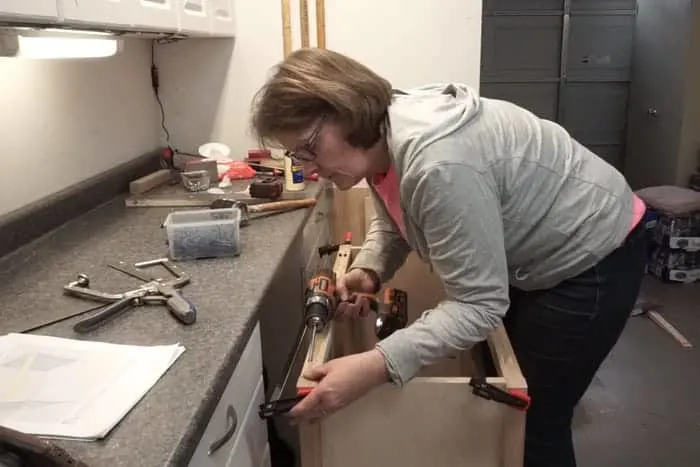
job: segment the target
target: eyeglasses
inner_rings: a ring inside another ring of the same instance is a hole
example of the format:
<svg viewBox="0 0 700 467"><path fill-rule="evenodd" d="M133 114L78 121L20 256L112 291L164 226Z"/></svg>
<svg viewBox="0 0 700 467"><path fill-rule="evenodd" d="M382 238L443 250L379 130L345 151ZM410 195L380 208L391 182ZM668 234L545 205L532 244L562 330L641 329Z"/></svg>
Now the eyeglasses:
<svg viewBox="0 0 700 467"><path fill-rule="evenodd" d="M303 162L311 162L315 160L317 156L315 152L315 148L326 116L322 116L319 120L306 141L301 147L293 151L287 151L289 156Z"/></svg>

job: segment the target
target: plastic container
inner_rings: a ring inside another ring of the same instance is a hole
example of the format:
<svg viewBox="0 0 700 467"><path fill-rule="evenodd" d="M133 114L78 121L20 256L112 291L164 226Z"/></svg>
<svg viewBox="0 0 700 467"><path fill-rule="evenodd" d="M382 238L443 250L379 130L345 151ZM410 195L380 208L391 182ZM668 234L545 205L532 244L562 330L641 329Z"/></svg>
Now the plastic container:
<svg viewBox="0 0 700 467"><path fill-rule="evenodd" d="M285 191L301 191L305 189L305 185L303 167L293 157L285 156L284 166L285 172Z"/></svg>
<svg viewBox="0 0 700 467"><path fill-rule="evenodd" d="M240 239L240 226L241 212L239 208L232 207L230 208L177 211L169 214L164 223L167 234L170 259L175 260L185 260L205 258L238 256L241 250Z"/></svg>

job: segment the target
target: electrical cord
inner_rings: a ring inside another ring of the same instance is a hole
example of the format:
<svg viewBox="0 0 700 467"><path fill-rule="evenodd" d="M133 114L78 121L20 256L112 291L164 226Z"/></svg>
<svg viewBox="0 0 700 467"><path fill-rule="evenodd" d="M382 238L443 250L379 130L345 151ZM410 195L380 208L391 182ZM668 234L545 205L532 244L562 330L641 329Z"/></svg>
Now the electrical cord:
<svg viewBox="0 0 700 467"><path fill-rule="evenodd" d="M151 45L151 82L155 98L160 110L161 120L161 127L165 135L166 141L166 149L164 153L164 157L161 157L160 162L161 167L165 169L172 168L173 164L174 149L172 148L171 141L171 136L166 124L166 118L165 109L159 93L159 76L158 69L155 62L155 50L156 40L153 40Z"/></svg>

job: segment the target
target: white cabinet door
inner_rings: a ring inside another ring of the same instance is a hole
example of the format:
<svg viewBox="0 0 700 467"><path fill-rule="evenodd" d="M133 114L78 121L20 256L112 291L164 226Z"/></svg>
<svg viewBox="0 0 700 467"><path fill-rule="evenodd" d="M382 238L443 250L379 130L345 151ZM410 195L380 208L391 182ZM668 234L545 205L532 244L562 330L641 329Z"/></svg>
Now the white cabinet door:
<svg viewBox="0 0 700 467"><path fill-rule="evenodd" d="M256 392L262 377L262 353L260 324L257 324L246 346L207 426L189 463L189 467L225 467L230 458L234 448L242 434L246 416L251 404L251 400L257 399ZM257 404L254 416L257 416Z"/></svg>
<svg viewBox="0 0 700 467"><path fill-rule="evenodd" d="M19 21L26 20L34 20L39 19L54 22L58 19L58 0L0 0L0 18L6 18Z"/></svg>
<svg viewBox="0 0 700 467"><path fill-rule="evenodd" d="M209 0L211 3L211 23L210 27L212 35L223 37L231 37L235 36L235 25L234 4L234 0Z"/></svg>
<svg viewBox="0 0 700 467"><path fill-rule="evenodd" d="M62 9L64 21L69 24L73 23L82 25L86 24L124 29L136 29L144 31L177 32L177 17L176 10L173 5L175 0L63 0Z"/></svg>
<svg viewBox="0 0 700 467"><path fill-rule="evenodd" d="M268 445L266 422L259 417L258 412L259 405L264 402L264 392L263 379L261 377L256 390L255 397L251 400L241 427L241 431L234 445L226 467L262 467Z"/></svg>
<svg viewBox="0 0 700 467"><path fill-rule="evenodd" d="M211 12L211 0L177 0L178 28L180 32L188 34L210 36Z"/></svg>
<svg viewBox="0 0 700 467"><path fill-rule="evenodd" d="M126 25L126 18L134 12L132 6L135 0L62 0L62 11L63 21L68 24L74 24L83 25L90 24L116 27Z"/></svg>
<svg viewBox="0 0 700 467"><path fill-rule="evenodd" d="M177 32L177 11L176 0L131 0L134 2L133 9L133 13L129 15L129 19L136 28L144 30L150 30L170 32Z"/></svg>

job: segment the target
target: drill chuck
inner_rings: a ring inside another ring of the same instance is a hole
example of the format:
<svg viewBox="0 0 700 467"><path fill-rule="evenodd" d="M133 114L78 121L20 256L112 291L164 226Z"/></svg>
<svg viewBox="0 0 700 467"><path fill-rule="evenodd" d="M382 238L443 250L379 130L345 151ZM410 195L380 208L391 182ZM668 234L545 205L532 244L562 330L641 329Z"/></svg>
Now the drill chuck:
<svg viewBox="0 0 700 467"><path fill-rule="evenodd" d="M309 355L309 360L313 359L314 350L317 332L324 330L330 318L330 314L334 307L334 296L335 292L332 279L332 274L326 274L320 273L311 280L305 304L305 321L307 329L311 328L312 334Z"/></svg>
<svg viewBox="0 0 700 467"><path fill-rule="evenodd" d="M329 304L322 301L307 303L306 325L318 329L323 329L328 321L329 315Z"/></svg>

